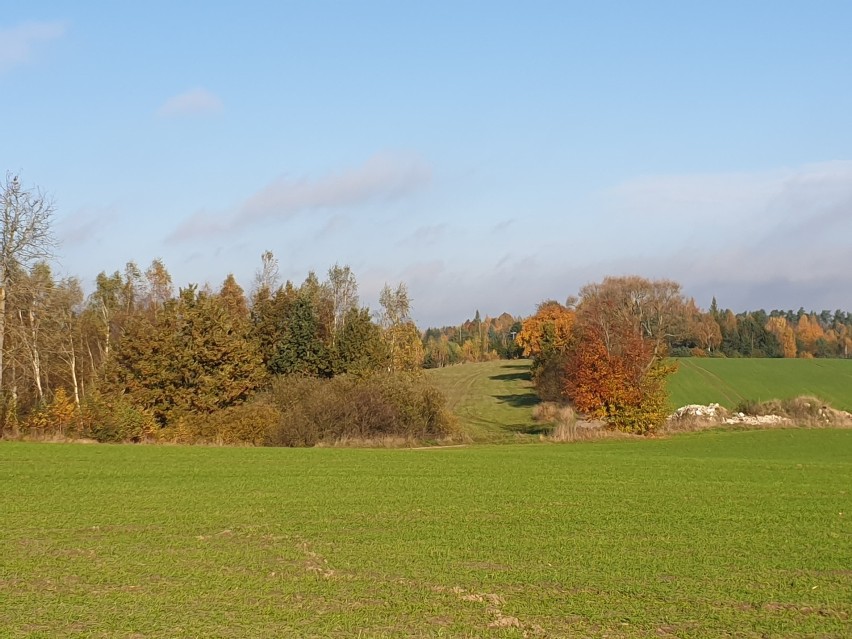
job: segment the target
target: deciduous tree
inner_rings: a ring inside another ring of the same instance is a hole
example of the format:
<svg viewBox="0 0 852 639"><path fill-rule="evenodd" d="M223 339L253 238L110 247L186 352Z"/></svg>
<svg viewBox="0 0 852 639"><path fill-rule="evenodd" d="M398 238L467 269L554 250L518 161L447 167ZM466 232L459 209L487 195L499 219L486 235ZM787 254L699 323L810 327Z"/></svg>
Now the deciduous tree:
<svg viewBox="0 0 852 639"><path fill-rule="evenodd" d="M788 323L785 317L776 316L771 317L767 320L766 329L775 336L781 346L783 357L788 358L795 358L797 354L797 350L795 333Z"/></svg>
<svg viewBox="0 0 852 639"><path fill-rule="evenodd" d="M581 290L581 300L578 307L573 342L567 353L565 394L579 409L606 420L611 426L628 432L647 433L658 427L665 418L667 399L664 379L674 369L665 361L668 340L679 336L685 328L686 303L677 284L667 280L655 281L634 277L606 278L602 283L588 285Z"/></svg>
<svg viewBox="0 0 852 639"><path fill-rule="evenodd" d="M2 210L0 222L0 393L5 388L3 382L5 343L7 328L7 299L14 284L14 274L26 271L35 262L50 257L54 246L51 225L52 218L55 208L53 202L38 189L25 189L18 176L7 173L4 181L0 183L0 206Z"/></svg>

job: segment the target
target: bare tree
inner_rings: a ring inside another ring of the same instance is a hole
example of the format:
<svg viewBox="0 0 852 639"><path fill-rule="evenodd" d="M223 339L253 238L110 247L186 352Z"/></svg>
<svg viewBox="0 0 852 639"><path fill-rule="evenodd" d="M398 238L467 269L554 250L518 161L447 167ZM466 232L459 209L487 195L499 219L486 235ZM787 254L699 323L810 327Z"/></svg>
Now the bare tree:
<svg viewBox="0 0 852 639"><path fill-rule="evenodd" d="M58 283L55 287L51 315L54 331L54 343L53 347L59 359L65 364L72 388L75 405L80 405L81 383L77 354L77 347L82 345L81 324L80 320L83 304L83 292L79 282L76 278L66 278Z"/></svg>
<svg viewBox="0 0 852 639"><path fill-rule="evenodd" d="M271 296L274 292L279 280L279 268L278 261L274 256L273 252L268 250L261 255L262 264L261 268L256 271L254 285L252 291L252 297L256 298L260 292L260 296Z"/></svg>
<svg viewBox="0 0 852 639"><path fill-rule="evenodd" d="M349 266L340 266L336 264L328 270L328 280L327 284L332 299L334 316L333 337L343 328L346 314L352 309L357 309L359 299L357 281Z"/></svg>
<svg viewBox="0 0 852 639"><path fill-rule="evenodd" d="M28 269L36 261L50 258L55 243L51 231L51 221L55 208L53 202L43 194L40 189L25 189L17 176L7 173L5 179L0 185L0 201L2 201L2 216L0 230L0 390L3 390L3 379L5 340L7 329L7 312L6 303L10 290L15 286L14 275Z"/></svg>
<svg viewBox="0 0 852 639"><path fill-rule="evenodd" d="M50 330L45 336L45 321L50 319L53 315L54 280L49 265L44 262L35 263L29 273L25 273L16 279L14 294L10 297L12 309L16 321L7 330L23 348L27 365L30 366L37 404L43 403L45 394L44 383L46 356L45 341L50 339Z"/></svg>

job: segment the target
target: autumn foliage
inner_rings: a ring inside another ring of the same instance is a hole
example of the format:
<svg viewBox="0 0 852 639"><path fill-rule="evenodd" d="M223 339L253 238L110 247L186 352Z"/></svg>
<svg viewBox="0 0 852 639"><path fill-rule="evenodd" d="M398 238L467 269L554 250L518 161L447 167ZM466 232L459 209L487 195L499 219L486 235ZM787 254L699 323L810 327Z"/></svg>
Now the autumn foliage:
<svg viewBox="0 0 852 639"><path fill-rule="evenodd" d="M573 331L576 315L574 310L551 299L538 305L537 313L524 321L520 332L517 337L517 343L523 350L523 355L532 359L532 375L540 398L545 401L559 401L563 393L563 372L566 354L573 338Z"/></svg>
<svg viewBox="0 0 852 639"><path fill-rule="evenodd" d="M534 379L542 399L552 400L554 393L571 402L577 410L604 421L611 427L626 432L646 434L662 424L668 412L665 378L675 369L666 360L669 340L687 329L687 306L678 284L667 280L654 281L635 277L606 278L602 283L588 285L581 290L580 301L575 311L552 302L543 303L536 314L525 323L521 336L526 353L534 358Z"/></svg>
<svg viewBox="0 0 852 639"><path fill-rule="evenodd" d="M571 340L573 327L575 319L575 311L555 301L551 300L541 303L538 307L536 314L525 320L517 337L517 342L523 349L523 356L535 359L545 358L552 352L566 350Z"/></svg>
<svg viewBox="0 0 852 639"><path fill-rule="evenodd" d="M576 409L602 421L620 431L646 434L664 422L668 412L665 378L675 368L654 357L651 343L636 332L630 330L619 339L620 345L616 352L607 348L607 341L599 326L589 325L581 329L575 346L569 353L565 363L564 392Z"/></svg>

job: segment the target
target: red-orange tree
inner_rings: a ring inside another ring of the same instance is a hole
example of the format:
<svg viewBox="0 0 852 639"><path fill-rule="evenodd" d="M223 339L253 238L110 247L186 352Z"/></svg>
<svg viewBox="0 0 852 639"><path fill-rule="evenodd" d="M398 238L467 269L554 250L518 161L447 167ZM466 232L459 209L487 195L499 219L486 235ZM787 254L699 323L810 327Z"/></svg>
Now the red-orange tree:
<svg viewBox="0 0 852 639"><path fill-rule="evenodd" d="M626 432L649 433L662 424L668 411L665 379L675 368L666 361L666 341L684 330L686 305L678 284L667 280L653 281L638 277L606 278L602 283L585 286L581 292L581 301L578 307L572 344L568 349L564 367L564 395L581 411L606 421L610 426Z"/></svg>

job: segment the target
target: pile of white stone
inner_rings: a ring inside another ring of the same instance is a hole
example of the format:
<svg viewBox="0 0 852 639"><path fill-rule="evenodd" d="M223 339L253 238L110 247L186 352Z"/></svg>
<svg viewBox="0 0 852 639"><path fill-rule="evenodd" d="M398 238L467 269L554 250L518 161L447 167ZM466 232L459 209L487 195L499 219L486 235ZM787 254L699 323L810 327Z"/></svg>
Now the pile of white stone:
<svg viewBox="0 0 852 639"><path fill-rule="evenodd" d="M712 403L708 405L690 404L677 409L671 417L681 419L688 417L692 417L712 419L716 419L724 416L725 410L721 408L718 403Z"/></svg>
<svg viewBox="0 0 852 639"><path fill-rule="evenodd" d="M746 415L742 412L738 412L724 419L722 423L727 424L763 425L792 424L792 419L778 415Z"/></svg>
<svg viewBox="0 0 852 639"><path fill-rule="evenodd" d="M747 415L741 412L731 414L717 403L712 403L708 405L692 404L679 408L670 416L669 420L683 420L689 418L696 421L708 423L754 425L772 425L792 423L789 418L778 415Z"/></svg>

